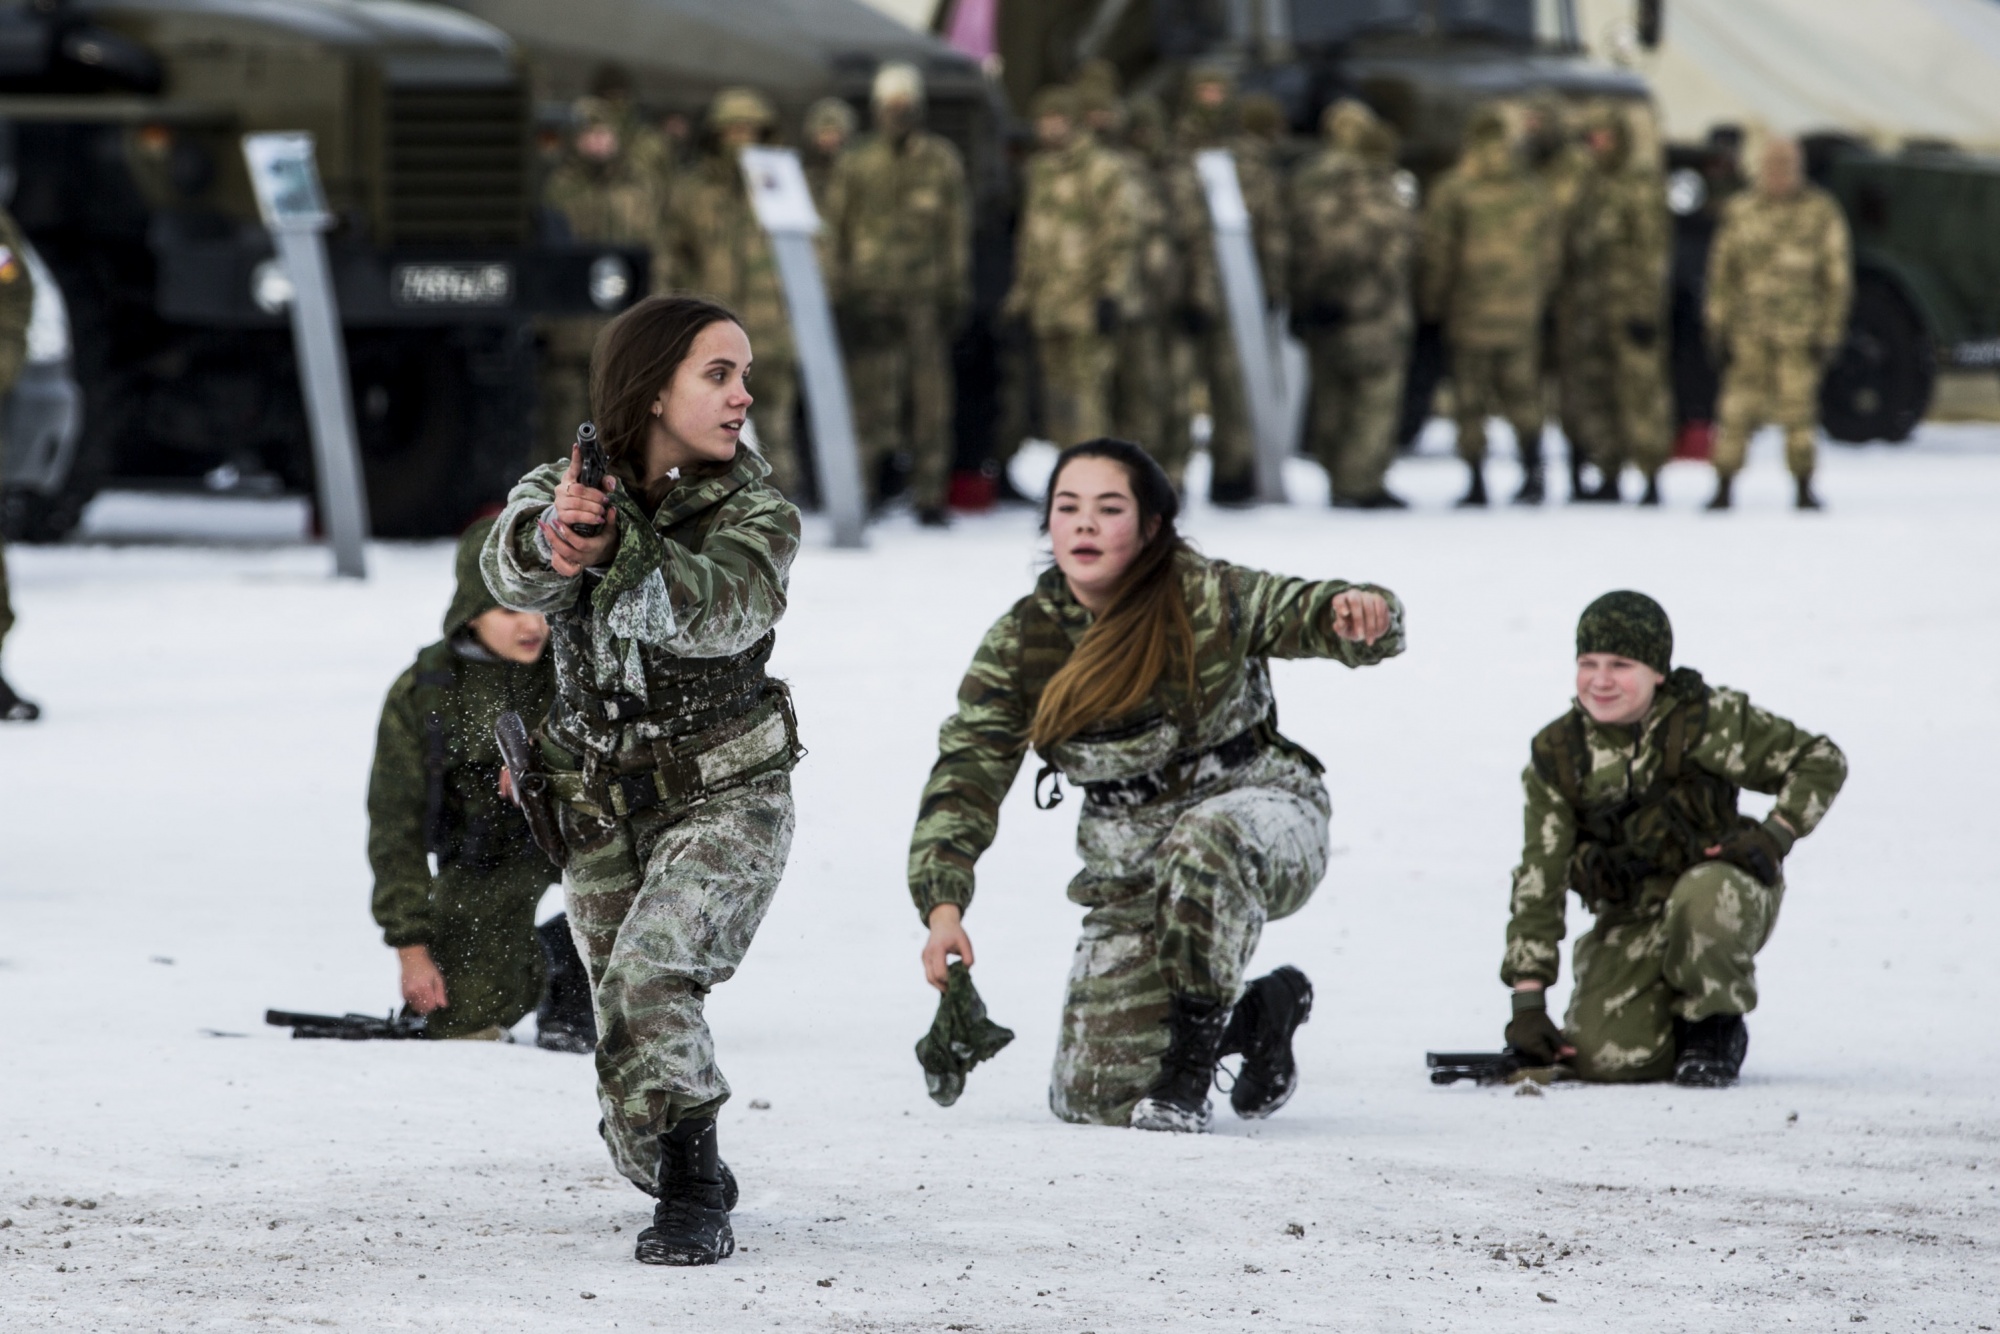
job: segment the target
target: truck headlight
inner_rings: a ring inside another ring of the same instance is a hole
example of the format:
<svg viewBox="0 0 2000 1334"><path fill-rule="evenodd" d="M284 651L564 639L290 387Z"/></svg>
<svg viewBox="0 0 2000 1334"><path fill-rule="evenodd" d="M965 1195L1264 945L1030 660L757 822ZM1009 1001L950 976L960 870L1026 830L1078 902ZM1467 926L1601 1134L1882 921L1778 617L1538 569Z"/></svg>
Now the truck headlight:
<svg viewBox="0 0 2000 1334"><path fill-rule="evenodd" d="M255 305L267 315L277 316L288 309L295 296L295 288L283 264L274 258L265 260L256 265L250 277L250 295Z"/></svg>
<svg viewBox="0 0 2000 1334"><path fill-rule="evenodd" d="M612 311L621 306L632 289L632 275L629 267L622 257L615 255L603 255L593 261L589 270L588 293L592 303L601 310Z"/></svg>
<svg viewBox="0 0 2000 1334"><path fill-rule="evenodd" d="M1666 202L1672 214L1683 217L1691 215L1700 210L1707 201L1708 193L1706 182L1701 173L1691 168L1684 167L1671 172L1666 183Z"/></svg>

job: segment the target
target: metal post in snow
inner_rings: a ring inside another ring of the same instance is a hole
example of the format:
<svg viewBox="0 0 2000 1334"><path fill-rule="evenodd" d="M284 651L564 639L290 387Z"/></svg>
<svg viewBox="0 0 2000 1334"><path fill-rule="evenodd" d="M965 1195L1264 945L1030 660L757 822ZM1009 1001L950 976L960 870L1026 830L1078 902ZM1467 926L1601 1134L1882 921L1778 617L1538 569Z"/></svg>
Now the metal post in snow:
<svg viewBox="0 0 2000 1334"><path fill-rule="evenodd" d="M1223 295L1243 384L1254 448L1256 496L1260 502L1284 503L1283 470L1287 454L1285 415L1274 365L1274 354L1265 317L1264 288L1253 240L1251 219L1243 197L1233 155L1225 148L1198 152L1194 160L1208 207Z"/></svg>

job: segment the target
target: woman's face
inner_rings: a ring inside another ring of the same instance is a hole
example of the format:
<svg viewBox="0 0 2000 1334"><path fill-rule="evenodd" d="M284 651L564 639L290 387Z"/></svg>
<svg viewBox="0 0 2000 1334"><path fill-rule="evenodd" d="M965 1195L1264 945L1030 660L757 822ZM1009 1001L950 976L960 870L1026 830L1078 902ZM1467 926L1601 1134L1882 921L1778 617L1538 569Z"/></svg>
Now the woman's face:
<svg viewBox="0 0 2000 1334"><path fill-rule="evenodd" d="M752 357L749 341L743 329L733 321L723 320L708 325L696 336L689 353L653 404L654 428L649 441L649 461L660 470L700 462L729 462L734 458L752 400L747 383Z"/></svg>
<svg viewBox="0 0 2000 1334"><path fill-rule="evenodd" d="M1109 459L1085 456L1074 459L1053 479L1049 528L1055 559L1077 601L1094 612L1101 610L1159 522L1156 518L1143 533L1129 472L1122 464Z"/></svg>
<svg viewBox="0 0 2000 1334"><path fill-rule="evenodd" d="M1594 720L1603 724L1623 725L1639 721L1651 708L1657 688L1666 678L1650 666L1618 655L1588 652L1577 657L1576 695L1579 701Z"/></svg>

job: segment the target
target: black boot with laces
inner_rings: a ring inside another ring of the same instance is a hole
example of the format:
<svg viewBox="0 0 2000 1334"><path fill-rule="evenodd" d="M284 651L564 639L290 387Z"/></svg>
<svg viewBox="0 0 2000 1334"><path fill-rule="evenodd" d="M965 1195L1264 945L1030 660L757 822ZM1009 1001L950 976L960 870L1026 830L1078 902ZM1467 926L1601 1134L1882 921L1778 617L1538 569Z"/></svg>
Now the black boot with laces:
<svg viewBox="0 0 2000 1334"><path fill-rule="evenodd" d="M1129 1115L1131 1128L1184 1133L1207 1133L1213 1120L1207 1096L1231 1009L1214 1000L1178 995L1170 997L1168 1050L1161 1057L1161 1069Z"/></svg>
<svg viewBox="0 0 2000 1334"><path fill-rule="evenodd" d="M735 1245L729 1219L730 1194L719 1157L715 1120L711 1117L681 1122L660 1139L662 1152L658 1198L652 1224L639 1234L634 1254L642 1263L683 1266L710 1265L734 1253Z"/></svg>
<svg viewBox="0 0 2000 1334"><path fill-rule="evenodd" d="M1299 1077L1291 1043L1298 1028L1309 1019L1314 995L1309 979L1298 969L1288 965L1250 983L1234 1010L1220 1046L1220 1055L1242 1054L1243 1059L1230 1093L1231 1108L1243 1119L1262 1119L1280 1109L1295 1091Z"/></svg>
<svg viewBox="0 0 2000 1334"><path fill-rule="evenodd" d="M1731 1086L1736 1082L1747 1050L1747 1028L1741 1015L1722 1014L1691 1022L1675 1020L1677 1055L1673 1082L1680 1086L1718 1088Z"/></svg>

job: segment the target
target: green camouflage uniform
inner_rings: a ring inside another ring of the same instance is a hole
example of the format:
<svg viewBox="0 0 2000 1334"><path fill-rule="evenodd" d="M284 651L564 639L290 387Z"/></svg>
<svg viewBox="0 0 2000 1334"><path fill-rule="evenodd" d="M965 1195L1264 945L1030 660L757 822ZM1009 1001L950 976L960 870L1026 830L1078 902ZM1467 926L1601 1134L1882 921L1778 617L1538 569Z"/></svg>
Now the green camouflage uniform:
<svg viewBox="0 0 2000 1334"><path fill-rule="evenodd" d="M1046 424L1051 441L1062 447L1111 434L1110 390L1117 359L1115 332L1099 328L1099 304L1109 302L1121 318L1133 292L1139 237L1135 181L1123 163L1085 130L1077 128L1064 148L1040 151L1028 162L1025 206L1017 234L1014 284L1002 305L1002 316L1025 319L1036 343Z"/></svg>
<svg viewBox="0 0 2000 1334"><path fill-rule="evenodd" d="M533 471L514 489L481 558L486 580L504 604L550 616L558 693L539 738L569 853L564 878L570 925L591 980L598 1031L597 1068L605 1137L617 1170L649 1193L657 1187L659 1136L683 1119L711 1116L729 1096L702 1013L704 997L738 968L782 875L795 825L789 774L801 752L786 690L764 672L800 535L799 512L768 483L768 467L752 450L740 449L733 465L691 469L642 508L629 472L616 466L619 545L608 567L567 579L554 572L538 522L566 468L558 462Z"/></svg>
<svg viewBox="0 0 2000 1334"><path fill-rule="evenodd" d="M26 360L26 332L33 310L34 284L25 259L26 242L11 214L0 208L0 400L11 390ZM5 638L14 621L4 556L4 548L0 548L0 645L4 645Z"/></svg>
<svg viewBox="0 0 2000 1334"><path fill-rule="evenodd" d="M1069 898L1089 909L1073 962L1050 1092L1051 1109L1065 1120L1124 1125L1166 1049L1168 996L1182 994L1234 1004L1264 923L1301 909L1325 873L1330 805L1316 760L1277 733L1267 658L1328 657L1356 667L1380 661L1403 650L1402 608L1390 594L1392 630L1372 647L1333 634L1330 601L1343 590L1373 586L1275 576L1184 553L1179 572L1197 643L1196 692L1165 678L1138 715L1057 744L1046 758L1075 784L1095 785L1157 774L1174 778L1152 799L1087 788L1076 843L1085 868L1069 883ZM1038 691L1093 620L1053 568L986 635L960 688L958 710L940 729L940 754L923 794L909 859L909 890L925 920L937 904L970 905L976 861L996 835L999 807L1022 761ZM1257 745L1236 768L1219 761L1215 748L1249 733Z"/></svg>
<svg viewBox="0 0 2000 1334"><path fill-rule="evenodd" d="M1359 104L1345 103L1330 109L1326 127L1331 145L1299 167L1291 186L1290 296L1293 319L1311 358L1312 411L1310 433L1312 451L1327 470L1335 498L1366 500L1380 495L1393 454L1412 330L1409 276L1415 229L1411 212L1394 190L1395 153L1384 129ZM1364 158L1364 145L1376 150Z"/></svg>
<svg viewBox="0 0 2000 1334"><path fill-rule="evenodd" d="M1714 462L1718 475L1729 478L1741 469L1750 434L1766 421L1784 429L1787 463L1795 477L1811 477L1815 462L1814 428L1821 371L1843 340L1852 288L1850 234L1838 204L1825 191L1807 183L1788 198L1775 198L1754 190L1737 194L1725 206L1709 258L1705 319L1711 346L1725 355Z"/></svg>
<svg viewBox="0 0 2000 1334"><path fill-rule="evenodd" d="M1436 183L1424 212L1420 262L1420 308L1425 319L1442 321L1451 353L1458 454L1474 464L1485 459L1487 416L1503 415L1522 442L1539 435L1543 413L1539 343L1541 319L1555 263L1557 243L1548 193L1537 178L1521 167L1503 137L1469 143L1463 160Z"/></svg>
<svg viewBox="0 0 2000 1334"><path fill-rule="evenodd" d="M970 308L970 215L965 171L955 146L940 136L919 130L900 136L877 132L861 139L836 162L827 190L822 259L840 324L857 428L864 455L864 474L872 489L888 456L907 454L911 463L910 494L919 510L943 509L954 451L951 341Z"/></svg>
<svg viewBox="0 0 2000 1334"><path fill-rule="evenodd" d="M1181 486L1190 447L1185 385L1172 373L1170 320L1183 305L1185 267L1168 210L1163 155L1166 137L1165 116L1154 99L1139 97L1127 104L1125 142L1111 147L1130 174L1139 232L1136 280L1119 329L1113 412L1116 435L1143 445L1157 459L1177 487Z"/></svg>
<svg viewBox="0 0 2000 1334"><path fill-rule="evenodd" d="M1525 850L1513 878L1512 907L1501 977L1505 983L1557 980L1567 891L1579 876L1572 865L1585 819L1646 792L1661 780L1673 747L1672 720L1678 699L1706 705L1698 724L1686 725L1683 766L1726 783L1726 810L1733 812L1737 788L1777 795L1774 813L1802 837L1816 828L1846 778L1846 760L1836 745L1752 704L1739 690L1704 685L1698 674L1678 668L1662 688L1653 712L1635 726L1598 724L1577 706L1538 737L1535 760L1525 771ZM1749 1012L1756 1004L1754 956L1769 937L1783 896L1783 882L1768 886L1734 864L1699 859L1698 850L1688 870L1652 876L1623 901L1598 903L1594 925L1574 946L1575 983L1565 1024L1566 1039L1578 1050L1571 1064L1583 1078L1608 1081L1655 1080L1673 1073L1673 1021ZM1698 844L1717 843L1748 817L1728 817L1693 837ZM1579 757L1564 761L1565 734L1583 739ZM1581 809L1564 796L1566 763L1572 771Z"/></svg>
<svg viewBox="0 0 2000 1334"><path fill-rule="evenodd" d="M793 495L801 483L796 445L797 365L791 327L771 245L750 204L741 166L736 160L717 151L678 179L666 209L661 289L709 296L722 302L739 317L755 355L752 388L756 403L752 415L759 447L771 467L773 484Z"/></svg>
<svg viewBox="0 0 2000 1334"><path fill-rule="evenodd" d="M839 98L826 97L808 107L803 121L802 167L816 208L823 213L833 169L847 142L852 138L857 127L857 117L851 105ZM826 128L840 132L843 149L830 155L822 151L817 136Z"/></svg>
<svg viewBox="0 0 2000 1334"><path fill-rule="evenodd" d="M424 649L390 689L382 711L368 793L369 857L375 878L372 909L388 946L426 945L444 979L449 1005L429 1016L428 1035L445 1039L514 1024L538 1006L547 972L535 928L535 907L558 874L532 841L524 817L498 791L501 762L492 730L502 711L517 711L531 728L540 722L554 692L554 667L546 656L534 665L499 659L480 643L469 622L496 606L481 577L477 561L491 521L481 521L461 538L456 564L457 590L444 619L444 638Z"/></svg>
<svg viewBox="0 0 2000 1334"><path fill-rule="evenodd" d="M1561 414L1566 436L1606 473L1613 476L1630 461L1648 478L1656 475L1671 453L1669 408L1665 378L1667 278L1671 232L1660 173L1630 164L1629 126L1621 114L1595 122L1616 134L1613 154L1589 170L1566 216L1557 320Z"/></svg>

